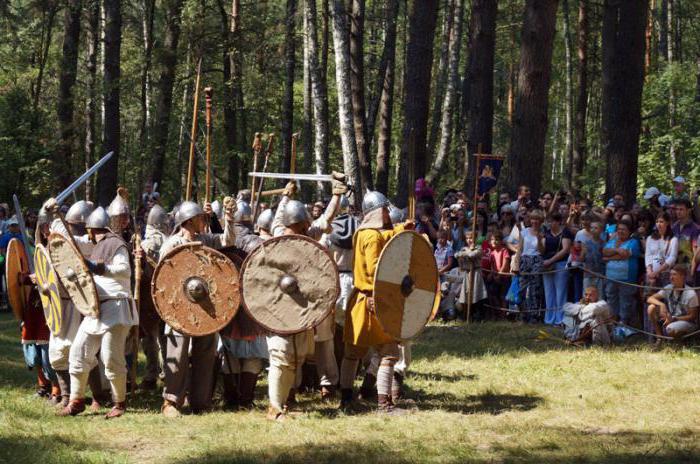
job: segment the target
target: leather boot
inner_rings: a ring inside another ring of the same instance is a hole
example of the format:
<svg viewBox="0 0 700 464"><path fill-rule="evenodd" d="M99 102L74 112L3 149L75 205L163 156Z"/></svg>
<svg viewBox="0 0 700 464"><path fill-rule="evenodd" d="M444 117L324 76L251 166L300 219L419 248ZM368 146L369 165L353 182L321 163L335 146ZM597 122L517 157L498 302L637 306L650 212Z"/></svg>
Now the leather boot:
<svg viewBox="0 0 700 464"><path fill-rule="evenodd" d="M407 411L396 407L391 400L391 396L379 394L378 397L378 413L392 416L403 415L407 414Z"/></svg>
<svg viewBox="0 0 700 464"><path fill-rule="evenodd" d="M240 394L240 407L243 409L252 409L256 406L254 405L255 389L258 378L258 374L247 372L242 372L240 375L240 382L239 386Z"/></svg>
<svg viewBox="0 0 700 464"><path fill-rule="evenodd" d="M399 399L403 398L404 394L403 390L404 378L400 373L394 371L393 376L393 380L391 390L392 403L397 403Z"/></svg>
<svg viewBox="0 0 700 464"><path fill-rule="evenodd" d="M238 375L236 374L223 374L223 393L224 409L236 409L240 403L240 397Z"/></svg>
<svg viewBox="0 0 700 464"><path fill-rule="evenodd" d="M360 388L360 397L365 400L371 400L375 398L377 394L376 387L376 377L369 373L365 373L364 379L362 384Z"/></svg>
<svg viewBox="0 0 700 464"><path fill-rule="evenodd" d="M71 416L75 416L86 410L85 409L85 399L77 399L69 402L69 404L64 408L58 411L56 415L63 417Z"/></svg>
<svg viewBox="0 0 700 464"><path fill-rule="evenodd" d="M321 386L321 400L324 402L328 402L333 400L335 396L335 387L333 386Z"/></svg>
<svg viewBox="0 0 700 464"><path fill-rule="evenodd" d="M124 402L119 402L115 403L111 410L106 414L105 419L109 420L115 418L120 417L125 414L126 408L126 403Z"/></svg>
<svg viewBox="0 0 700 464"><path fill-rule="evenodd" d="M339 408L344 411L348 411L352 408L353 402L353 396L354 396L352 388L342 388L341 391L341 400Z"/></svg>
<svg viewBox="0 0 700 464"><path fill-rule="evenodd" d="M61 390L57 382L56 384L52 384L50 397L48 399L49 404L52 406L56 406L56 405L61 403L62 401Z"/></svg>

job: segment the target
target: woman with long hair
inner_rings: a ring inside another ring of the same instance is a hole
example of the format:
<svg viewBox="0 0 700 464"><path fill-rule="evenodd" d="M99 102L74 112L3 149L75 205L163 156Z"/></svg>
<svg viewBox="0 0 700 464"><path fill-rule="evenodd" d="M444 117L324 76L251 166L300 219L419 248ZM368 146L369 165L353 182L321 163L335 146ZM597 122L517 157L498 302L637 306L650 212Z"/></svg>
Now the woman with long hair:
<svg viewBox="0 0 700 464"><path fill-rule="evenodd" d="M541 275L538 273L542 272L545 233L543 228L544 214L541 210L535 210L529 213L529 221L530 225L521 231L515 259L511 263L512 272L520 274L520 289L522 296L522 302L521 309L528 312L524 313L523 318L526 322L533 322L537 320L536 313L528 311L535 311L540 308L543 292Z"/></svg>

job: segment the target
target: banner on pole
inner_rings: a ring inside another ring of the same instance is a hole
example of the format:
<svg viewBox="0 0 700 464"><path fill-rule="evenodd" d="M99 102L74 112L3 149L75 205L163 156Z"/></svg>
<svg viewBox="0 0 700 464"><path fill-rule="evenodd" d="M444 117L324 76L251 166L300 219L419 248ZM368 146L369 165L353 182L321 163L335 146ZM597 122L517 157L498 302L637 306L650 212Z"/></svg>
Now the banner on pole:
<svg viewBox="0 0 700 464"><path fill-rule="evenodd" d="M499 155L494 155L478 154L479 162L477 165L479 167L478 178L478 196L481 197L493 191L497 184L503 164L504 157Z"/></svg>

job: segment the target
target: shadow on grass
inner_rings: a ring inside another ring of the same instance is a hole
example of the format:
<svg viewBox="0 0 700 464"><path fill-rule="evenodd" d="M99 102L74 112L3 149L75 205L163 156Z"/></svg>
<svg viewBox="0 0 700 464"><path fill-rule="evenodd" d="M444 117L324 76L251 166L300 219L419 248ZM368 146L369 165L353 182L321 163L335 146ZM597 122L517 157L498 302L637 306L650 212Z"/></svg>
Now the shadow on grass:
<svg viewBox="0 0 700 464"><path fill-rule="evenodd" d="M26 368L22 351L20 332L18 328L19 324L12 315L4 313L0 315L0 385L4 385L12 387L21 387L31 389L36 379L36 374Z"/></svg>
<svg viewBox="0 0 700 464"><path fill-rule="evenodd" d="M513 411L522 412L531 410L544 403L544 398L534 395L519 395L488 393L458 397L448 393L437 393L437 394L408 390L406 396L414 401L420 411L431 410L440 410L465 414L485 414L496 415Z"/></svg>
<svg viewBox="0 0 700 464"><path fill-rule="evenodd" d="M30 464L43 463L109 462L103 454L107 449L101 449L99 445L93 441L88 441L56 435L44 435L37 437L25 434L14 434L10 433L0 438L0 462L17 464L24 463ZM91 458L85 454L101 455L103 456Z"/></svg>

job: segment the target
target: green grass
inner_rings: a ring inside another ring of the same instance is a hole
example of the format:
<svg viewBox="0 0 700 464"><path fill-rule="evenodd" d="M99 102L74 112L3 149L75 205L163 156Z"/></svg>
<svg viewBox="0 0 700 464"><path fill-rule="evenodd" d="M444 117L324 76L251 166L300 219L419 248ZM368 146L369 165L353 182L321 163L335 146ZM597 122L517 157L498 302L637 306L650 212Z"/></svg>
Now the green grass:
<svg viewBox="0 0 700 464"><path fill-rule="evenodd" d="M348 417L308 396L301 398L302 415L287 423L270 423L264 419L265 400L259 401L259 411L237 413L219 412L167 421L158 414L159 395L140 395L130 401L129 415L114 421L88 415L65 419L54 417L52 409L33 397L33 375L24 368L15 322L5 315L0 318L0 462L16 463L103 462L163 463L228 462L316 463L320 462L389 463L420 462L459 463L465 462L602 463L700 462L700 354L693 346L670 346L656 352L641 342L609 349L576 349L555 341L535 342L538 327L504 323L473 324L468 328L452 325L431 325L414 348L414 361L408 381L408 396L417 402L418 411L405 417L389 418L370 413ZM265 384L261 383L258 394L265 397Z"/></svg>

